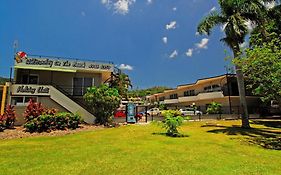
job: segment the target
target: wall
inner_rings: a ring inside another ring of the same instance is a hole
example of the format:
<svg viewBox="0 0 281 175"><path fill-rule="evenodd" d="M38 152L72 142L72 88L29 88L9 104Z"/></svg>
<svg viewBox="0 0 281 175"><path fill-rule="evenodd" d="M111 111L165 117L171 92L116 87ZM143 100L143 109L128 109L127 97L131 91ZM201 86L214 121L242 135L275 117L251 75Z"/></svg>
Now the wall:
<svg viewBox="0 0 281 175"><path fill-rule="evenodd" d="M51 97L38 97L38 102L42 103L42 104L44 108L49 108L47 109L53 108L58 109L58 112L68 112L67 110L57 103L51 99L49 98ZM27 106L27 105L23 106L15 106L16 116L16 120L15 125L23 125L25 122L24 116L24 112Z"/></svg>

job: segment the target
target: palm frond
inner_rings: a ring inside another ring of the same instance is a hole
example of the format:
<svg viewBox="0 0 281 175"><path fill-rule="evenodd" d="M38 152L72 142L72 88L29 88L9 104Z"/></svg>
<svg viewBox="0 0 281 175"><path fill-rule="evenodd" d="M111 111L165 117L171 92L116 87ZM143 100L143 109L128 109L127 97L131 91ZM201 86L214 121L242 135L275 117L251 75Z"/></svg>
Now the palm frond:
<svg viewBox="0 0 281 175"><path fill-rule="evenodd" d="M205 34L210 35L212 29L216 26L218 26L223 24L227 21L216 11L213 12L208 15L210 16L205 17L199 24L197 28L197 30L199 33L200 34Z"/></svg>

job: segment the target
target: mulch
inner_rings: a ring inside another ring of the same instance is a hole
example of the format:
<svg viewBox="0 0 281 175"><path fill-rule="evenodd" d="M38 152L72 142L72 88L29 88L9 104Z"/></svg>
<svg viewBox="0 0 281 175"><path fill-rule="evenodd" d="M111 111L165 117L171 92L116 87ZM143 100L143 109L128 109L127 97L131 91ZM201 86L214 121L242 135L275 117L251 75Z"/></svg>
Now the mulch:
<svg viewBox="0 0 281 175"><path fill-rule="evenodd" d="M3 131L5 132L0 132L0 140L14 139L19 138L35 137L42 136L62 136L72 134L79 132L86 131L96 130L100 129L105 128L104 126L86 125L84 124L79 126L81 127L74 130L69 129L63 130L56 130L49 132L43 132L39 133L33 132L35 133L26 132L24 127L20 126L16 126L12 129L7 129Z"/></svg>

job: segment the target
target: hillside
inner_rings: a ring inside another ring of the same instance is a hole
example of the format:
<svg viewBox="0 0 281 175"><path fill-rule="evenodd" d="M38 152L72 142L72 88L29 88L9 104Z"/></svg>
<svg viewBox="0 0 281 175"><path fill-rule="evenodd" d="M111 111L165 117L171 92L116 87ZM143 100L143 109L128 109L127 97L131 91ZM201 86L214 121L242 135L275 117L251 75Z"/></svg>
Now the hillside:
<svg viewBox="0 0 281 175"><path fill-rule="evenodd" d="M8 78L0 77L0 85L6 84L4 83L10 80Z"/></svg>
<svg viewBox="0 0 281 175"><path fill-rule="evenodd" d="M172 88L160 86L154 86L156 87L146 88L148 89L133 90L129 91L128 95L130 96L128 97L144 97L148 95L156 94L157 93L161 93L165 91L163 90L167 90Z"/></svg>

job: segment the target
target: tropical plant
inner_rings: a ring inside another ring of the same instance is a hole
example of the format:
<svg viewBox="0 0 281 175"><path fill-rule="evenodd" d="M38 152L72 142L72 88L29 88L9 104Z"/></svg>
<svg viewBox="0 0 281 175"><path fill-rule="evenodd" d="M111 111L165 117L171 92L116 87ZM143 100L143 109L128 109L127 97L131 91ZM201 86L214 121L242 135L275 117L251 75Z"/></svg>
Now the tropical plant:
<svg viewBox="0 0 281 175"><path fill-rule="evenodd" d="M31 98L25 110L24 115L26 121L29 121L35 118L36 118L41 115L45 112L45 110L42 104L40 103L38 103L34 102Z"/></svg>
<svg viewBox="0 0 281 175"><path fill-rule="evenodd" d="M166 130L166 135L168 136L175 137L179 137L183 136L183 135L179 133L178 128L179 127L181 126L184 120L184 119L181 115L181 113L177 110L166 110L168 111L164 111L162 114L165 118L162 124L162 125Z"/></svg>
<svg viewBox="0 0 281 175"><path fill-rule="evenodd" d="M213 103L209 104L206 112L209 114L221 114L222 112L222 105L221 104L216 102L211 102Z"/></svg>
<svg viewBox="0 0 281 175"><path fill-rule="evenodd" d="M11 105L7 105L5 109L4 115L5 121L5 126L6 128L10 128L14 126L14 123L16 119L16 114L14 108L15 107Z"/></svg>
<svg viewBox="0 0 281 175"><path fill-rule="evenodd" d="M278 101L281 108L281 39L281 35L277 35L276 33L269 34L269 40L263 43L263 45L257 44L259 45L254 46L253 45L251 49L247 49L245 55L240 59L236 59L235 62L241 66L244 73L247 78L247 88L251 90L254 95L260 96L263 102L268 103L272 100ZM262 41L262 38L258 39Z"/></svg>
<svg viewBox="0 0 281 175"><path fill-rule="evenodd" d="M117 89L115 88L110 88L108 85L104 84L99 87L88 87L87 92L84 96L84 100L86 101L93 111L93 113L96 118L95 122L98 124L102 124L105 125L109 122L111 117L113 116L113 112L119 107L121 100L121 98Z"/></svg>
<svg viewBox="0 0 281 175"><path fill-rule="evenodd" d="M262 26L265 22L265 18L264 18L267 13L267 9L264 3L267 2L272 2L272 0L219 0L220 11L213 11L206 17L202 20L197 29L200 34L205 34L210 35L212 29L216 26L223 26L226 37L220 40L227 44L233 52L234 58L239 58L241 53L240 45L245 42L245 37L249 32L249 28L247 27L247 23L254 23L257 25ZM236 70L238 86L240 97L240 102L244 112L242 116L242 128L250 128L245 91L244 79L242 70L240 65L235 65L235 70ZM266 35L263 29L263 35Z"/></svg>
<svg viewBox="0 0 281 175"><path fill-rule="evenodd" d="M131 86L132 88L132 86L129 76L127 74L120 72L121 73L113 74L112 74L111 78L110 78L106 81L109 83L109 87L112 88L116 88L118 90L119 94L122 98L124 98L128 99L128 91Z"/></svg>
<svg viewBox="0 0 281 175"><path fill-rule="evenodd" d="M63 112L59 113L54 114L56 115L48 114L43 114L35 118L31 119L24 124L24 126L28 132L49 132L52 130L64 130L68 128L69 129L75 129L79 127L79 124L81 124L81 118L80 116L76 114L72 114L67 112Z"/></svg>

